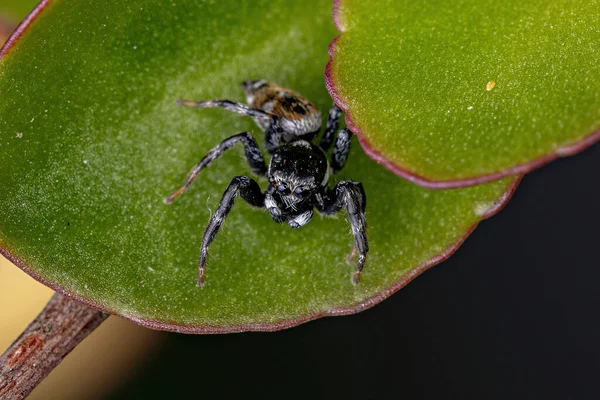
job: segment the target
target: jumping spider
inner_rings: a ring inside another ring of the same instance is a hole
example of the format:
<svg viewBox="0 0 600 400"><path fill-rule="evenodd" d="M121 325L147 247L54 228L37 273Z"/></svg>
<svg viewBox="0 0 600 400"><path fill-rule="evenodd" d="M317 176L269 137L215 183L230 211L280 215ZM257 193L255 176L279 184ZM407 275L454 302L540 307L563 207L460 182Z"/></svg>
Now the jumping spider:
<svg viewBox="0 0 600 400"><path fill-rule="evenodd" d="M203 236L200 256L198 286L203 286L208 248L233 205L238 194L253 207L266 207L273 220L278 223L287 222L291 228L298 228L308 223L312 217L314 207L320 214L331 215L337 213L342 209L346 210L354 238L355 246L349 256L351 260L358 252L358 262L352 278L352 283L357 284L369 250L367 238L365 213L366 197L361 183L352 181L341 181L332 189L328 188L329 166L326 153L333 142L338 126L341 110L335 105L331 108L325 133L318 146L310 142L320 131L322 119L319 110L302 95L263 80L243 82L248 105L227 100L189 101L178 101L179 105L201 108L221 107L229 111L251 117L265 133L266 150L272 155L268 167L254 138L247 131L231 136L212 149L189 173L184 185L164 200L167 205L184 192L204 168L208 166L225 151L238 142L244 145L246 159L252 171L259 176L268 177L269 186L263 193L256 181L246 175L233 178L223 195L218 208L213 215ZM349 152L352 132L346 128L337 132L331 163L331 169L335 174L345 166Z"/></svg>

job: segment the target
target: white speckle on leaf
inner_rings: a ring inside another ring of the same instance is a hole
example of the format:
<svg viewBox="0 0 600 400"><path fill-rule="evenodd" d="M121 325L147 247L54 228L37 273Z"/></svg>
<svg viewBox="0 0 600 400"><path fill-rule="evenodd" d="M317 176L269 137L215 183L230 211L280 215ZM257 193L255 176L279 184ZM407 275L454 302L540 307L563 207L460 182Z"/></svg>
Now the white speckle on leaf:
<svg viewBox="0 0 600 400"><path fill-rule="evenodd" d="M468 105L467 110L472 110L473 108L473 106L469 106Z"/></svg>
<svg viewBox="0 0 600 400"><path fill-rule="evenodd" d="M488 211L492 208L493 204L494 203L484 202L480 202L475 204L475 214L480 217L482 217L486 215Z"/></svg>

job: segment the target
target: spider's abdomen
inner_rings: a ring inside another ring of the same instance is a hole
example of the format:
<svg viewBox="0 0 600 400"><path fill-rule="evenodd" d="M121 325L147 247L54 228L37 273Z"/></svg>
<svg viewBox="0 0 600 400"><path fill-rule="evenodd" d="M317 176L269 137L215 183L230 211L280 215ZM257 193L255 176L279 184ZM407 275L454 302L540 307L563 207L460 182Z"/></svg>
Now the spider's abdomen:
<svg viewBox="0 0 600 400"><path fill-rule="evenodd" d="M322 121L320 111L307 99L301 95L289 89L278 86L272 83L264 82L265 83L257 87L245 88L247 93L250 106L265 111L278 117L282 129L293 136L303 135L319 131Z"/></svg>

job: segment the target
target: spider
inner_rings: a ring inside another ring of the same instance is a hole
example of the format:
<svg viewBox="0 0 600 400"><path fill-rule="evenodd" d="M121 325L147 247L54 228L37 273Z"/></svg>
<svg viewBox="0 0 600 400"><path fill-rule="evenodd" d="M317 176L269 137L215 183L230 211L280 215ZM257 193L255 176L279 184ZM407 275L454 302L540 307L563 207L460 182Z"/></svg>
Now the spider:
<svg viewBox="0 0 600 400"><path fill-rule="evenodd" d="M324 135L318 146L311 142L321 129L321 114L313 104L301 95L273 83L262 80L248 81L242 82L248 105L227 100L209 100L200 102L180 100L179 105L200 108L222 107L226 110L251 117L265 133L266 150L272 156L268 166L253 136L248 131L231 136L209 151L188 174L184 184L163 201L169 204L187 190L203 169L207 167L224 152L239 142L243 143L246 159L251 169L256 175L268 178L268 188L263 193L257 182L248 176L235 176L225 191L203 235L199 261L198 286L203 286L205 281L205 266L209 247L231 209L238 194L252 206L260 208L265 207L276 223L286 222L291 228L300 228L311 220L315 208L320 214L331 215L345 209L356 244L347 259L349 263L358 253L358 259L355 271L352 275L352 283L357 285L369 248L366 233L366 220L365 216L366 196L361 183L353 181L341 181L332 189L328 187L330 169L334 174L343 168L348 157L352 132L346 128L337 132L341 110L335 105L331 108ZM326 153L336 138L330 165Z"/></svg>

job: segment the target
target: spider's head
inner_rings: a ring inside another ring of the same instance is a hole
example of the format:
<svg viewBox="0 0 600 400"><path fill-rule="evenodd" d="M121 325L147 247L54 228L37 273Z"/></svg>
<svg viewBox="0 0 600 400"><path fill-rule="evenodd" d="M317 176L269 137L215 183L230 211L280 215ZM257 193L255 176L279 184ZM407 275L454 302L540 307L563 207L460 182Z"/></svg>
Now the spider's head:
<svg viewBox="0 0 600 400"><path fill-rule="evenodd" d="M292 213L299 210L303 204L308 201L317 188L312 177L300 177L277 172L269 180L269 185L268 192L272 194L281 208Z"/></svg>
<svg viewBox="0 0 600 400"><path fill-rule="evenodd" d="M324 153L314 144L304 141L297 141L283 146L276 150L271 159L268 172L269 182L269 191L279 202L282 207L292 211L296 210L312 196L319 189L327 185L328 175L328 164Z"/></svg>
<svg viewBox="0 0 600 400"><path fill-rule="evenodd" d="M267 89L270 83L264 80L257 80L253 81L249 80L243 81L243 88L246 94L248 104L253 104L256 96L259 91L263 91Z"/></svg>

